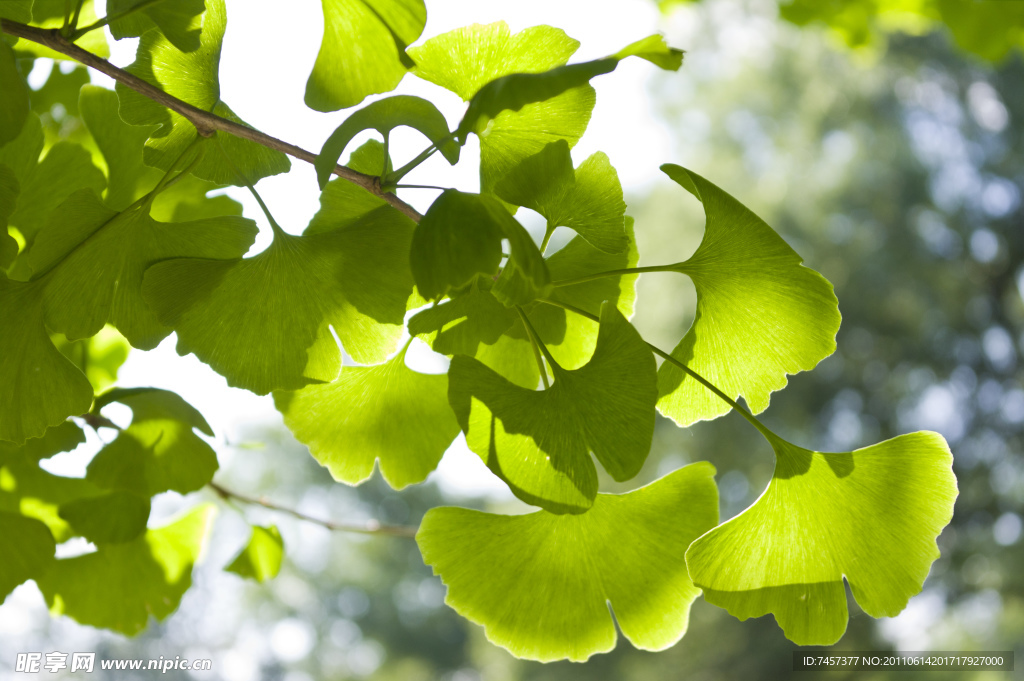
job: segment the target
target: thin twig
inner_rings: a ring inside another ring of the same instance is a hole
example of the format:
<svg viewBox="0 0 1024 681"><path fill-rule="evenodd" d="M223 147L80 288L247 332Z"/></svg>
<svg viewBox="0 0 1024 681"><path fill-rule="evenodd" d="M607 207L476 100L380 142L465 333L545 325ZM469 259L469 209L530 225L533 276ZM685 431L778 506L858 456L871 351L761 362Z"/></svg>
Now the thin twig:
<svg viewBox="0 0 1024 681"><path fill-rule="evenodd" d="M341 531L365 534L383 534L407 538L414 538L418 528L409 526L387 525L375 520L370 520L361 525L329 521L309 516L294 509L279 505L262 498L251 497L234 492L214 482L209 482L208 486L224 500L233 500L244 503L254 505L289 514L299 519L319 525L333 531Z"/></svg>
<svg viewBox="0 0 1024 681"><path fill-rule="evenodd" d="M200 136L209 137L216 132L221 131L283 153L312 164L316 161L317 155L252 128L226 119L204 110L177 98L148 82L75 45L62 36L58 29L46 29L30 26L6 19L0 19L2 32L46 46L102 73L131 89L178 113L194 125ZM411 219L418 222L421 217L416 210L396 196L383 190L379 178L358 172L338 164L332 173L383 199Z"/></svg>

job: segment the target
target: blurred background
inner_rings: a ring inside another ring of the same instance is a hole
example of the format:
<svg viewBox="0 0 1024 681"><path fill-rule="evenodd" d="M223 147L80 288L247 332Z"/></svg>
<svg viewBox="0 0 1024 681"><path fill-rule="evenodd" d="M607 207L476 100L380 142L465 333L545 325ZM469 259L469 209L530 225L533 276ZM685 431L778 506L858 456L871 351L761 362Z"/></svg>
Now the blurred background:
<svg viewBox="0 0 1024 681"><path fill-rule="evenodd" d="M1024 458L1021 443L1024 426L1024 210L1020 205L1024 183L1024 73L1022 2L969 2L966 16L877 13L887 2L795 2L780 9L775 0L568 2L447 2L432 7L425 37L468 23L506 19L514 30L539 22L559 26L583 43L578 59L601 56L657 29L689 53L680 73L661 73L639 61L599 80L594 123L573 155L578 162L597 149L607 151L622 178L631 214L636 217L642 265L686 258L701 240L703 213L695 200L656 171L661 162L681 163L714 181L758 213L835 286L843 316L837 352L812 372L795 376L764 415L768 425L796 443L824 450L848 450L921 428L940 431L951 444L960 493L952 523L938 539L942 552L921 592L897 618L873 620L850 599L850 628L835 650L1010 650L1024 654ZM50 617L35 584L22 585L0 609L0 661L25 651L95 650L100 658L212 657L215 669L195 676L233 681L339 679L485 681L560 679L774 679L816 675L791 671L793 649L770 617L740 622L698 598L684 640L661 654L638 651L622 638L614 651L581 664L541 664L516 660L443 604L444 590L408 539L341 534L258 507L222 505L215 533L179 611L133 640ZM216 430L221 469L215 480L240 493L267 498L321 518L415 524L432 505L456 504L507 513L524 510L464 447L456 444L428 483L398 494L376 477L357 489L338 484L287 433L268 399L231 389L193 357L177 358L171 338L151 353L133 352L120 372L120 385L156 385L178 391L200 409ZM346 114L319 115L302 107L301 91L321 34L319 3L309 2L278 17L273 3L231 2L222 76L225 101L257 128L315 150ZM604 479L603 491L632 489L691 461L710 460L718 469L723 521L752 503L771 477L772 452L752 428L735 415L682 430L661 418L646 470L626 488ZM694 289L683 276L642 276L635 323L648 340L672 348L693 319ZM50 139L82 135L71 93L91 77L82 70L40 59L30 78ZM247 538L247 522L279 525L287 552L281 576L261 586L221 571ZM289 176L267 179L258 186L280 222L299 233L317 207L313 170L296 163ZM455 170L434 159L408 180L475 189L472 150ZM455 124L462 108L452 95L409 77L399 91L432 97ZM95 438L81 448L46 462L55 471L80 475L97 445ZM213 493L162 496L153 513L156 521ZM423 145L412 137L391 142L399 164ZM112 45L112 61L123 66L133 61L132 40ZM884 672L831 672L830 677L888 678ZM230 190L250 216L265 223L246 195ZM434 194L409 192L410 201L424 209ZM926 679L973 677L928 672ZM988 28L969 23L988 11ZM889 3L911 8L949 2Z"/></svg>

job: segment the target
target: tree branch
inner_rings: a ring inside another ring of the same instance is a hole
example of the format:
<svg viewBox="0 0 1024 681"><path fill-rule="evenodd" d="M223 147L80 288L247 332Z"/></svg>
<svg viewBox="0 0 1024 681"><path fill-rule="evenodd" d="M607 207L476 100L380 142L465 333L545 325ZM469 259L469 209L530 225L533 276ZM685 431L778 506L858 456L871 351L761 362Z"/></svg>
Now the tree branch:
<svg viewBox="0 0 1024 681"><path fill-rule="evenodd" d="M362 525L343 523L328 521L309 516L294 509L279 505L262 498L251 497L231 491L216 483L211 482L207 485L222 498L226 500L233 500L244 503L254 505L289 514L299 519L319 525L333 531L341 531L365 534L383 534L407 538L414 538L418 528L409 526L385 525L375 520L371 520Z"/></svg>
<svg viewBox="0 0 1024 681"><path fill-rule="evenodd" d="M58 29L46 29L30 26L6 19L0 19L2 32L40 44L71 58L108 76L127 87L178 113L191 122L202 137L209 137L219 131L224 132L286 154L313 165L318 155L268 135L248 126L239 124L198 108L169 94L150 83L77 46L62 36ZM358 172L338 164L333 171L335 175L354 184L383 199L411 219L418 222L421 217L417 211L394 194L382 190L379 178Z"/></svg>

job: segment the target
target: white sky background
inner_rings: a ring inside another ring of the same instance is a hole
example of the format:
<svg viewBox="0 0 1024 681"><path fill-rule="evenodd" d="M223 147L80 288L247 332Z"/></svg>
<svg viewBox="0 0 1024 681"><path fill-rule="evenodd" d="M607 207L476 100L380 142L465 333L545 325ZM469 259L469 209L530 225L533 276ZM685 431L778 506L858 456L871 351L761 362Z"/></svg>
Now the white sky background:
<svg viewBox="0 0 1024 681"><path fill-rule="evenodd" d="M221 97L249 124L269 134L315 152L346 117L369 102L395 93L376 96L351 109L325 114L308 109L303 102L306 80L317 55L324 25L319 1L291 2L285 12L272 0L227 0L228 22L220 69ZM521 0L515 3L492 0L462 1L428 2L428 20L422 40L468 24L505 20L513 32L542 23L560 28L582 43L572 62L602 57L658 30L659 13L653 0ZM613 73L593 80L599 97L587 133L572 153L577 164L598 149L609 155L627 193L642 191L660 179L659 166L673 145L671 132L657 117L647 86L657 68L646 62L630 58ZM245 425L282 423L270 396L260 397L247 391L229 388L224 379L191 355L178 357L173 334L152 352L133 351L120 373L121 386L155 386L175 391L201 411L220 436L234 442ZM289 232L300 233L319 207L319 191L312 165L293 159L291 172L262 180L256 187L279 223ZM448 493L488 492L509 499L509 492L458 439L434 476ZM438 153L403 181L448 186L470 191L478 190L478 144L472 135L457 166L451 168ZM421 96L435 103L454 128L466 106L455 94L409 75L395 92ZM415 131L400 128L392 134L391 151L397 168L425 148L429 142ZM262 230L250 254L264 249L271 233L260 209L246 190L233 188L226 192L243 203L246 216L256 220ZM108 34L113 63L123 67L134 61L137 40L114 41ZM435 190L403 190L400 195L423 213L437 195ZM62 474L82 474L87 459L79 453L52 461ZM113 88L113 81L92 71L93 82ZM347 152L375 134L367 132L354 139ZM104 11L100 0L96 9L101 17ZM529 225L529 215L519 216Z"/></svg>

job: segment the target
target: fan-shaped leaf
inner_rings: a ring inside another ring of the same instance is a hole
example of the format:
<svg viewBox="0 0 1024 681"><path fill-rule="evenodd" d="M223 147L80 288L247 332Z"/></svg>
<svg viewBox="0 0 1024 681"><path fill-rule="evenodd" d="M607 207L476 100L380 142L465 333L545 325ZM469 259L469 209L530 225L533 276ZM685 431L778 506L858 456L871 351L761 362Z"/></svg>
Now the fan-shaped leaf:
<svg viewBox="0 0 1024 681"><path fill-rule="evenodd" d="M135 635L147 626L150 614L161 621L177 608L182 596L191 585L191 573L211 528L215 507L205 503L192 509L182 516L161 528L148 530L145 534L128 543L101 546L96 552L68 559L58 560L38 583L54 615L66 615L83 624L110 629L128 635ZM113 583L118 587L117 598L111 598L110 588Z"/></svg>
<svg viewBox="0 0 1024 681"><path fill-rule="evenodd" d="M152 3L145 0L108 0L106 10L108 16L114 16L123 13L132 12L123 18L110 22L109 27L114 38L118 40L129 37L138 37L156 26L166 39L180 51L189 52L199 48L202 29L201 15L205 10L205 0L158 0Z"/></svg>
<svg viewBox="0 0 1024 681"><path fill-rule="evenodd" d="M6 42L0 41L0 89L4 94L0 104L0 147L17 138L29 114L29 90L17 67L13 50Z"/></svg>
<svg viewBox="0 0 1024 681"><path fill-rule="evenodd" d="M633 327L612 304L602 305L600 330L594 354L587 365L575 371L565 370L548 357L555 380L550 388L540 392L519 387L471 357L455 356L449 371L449 400L471 448L522 500L556 513L581 513L590 507L597 492L597 471L589 455L591 451L615 480L628 480L637 474L646 458L653 435L656 382L653 355Z"/></svg>
<svg viewBox="0 0 1024 681"><path fill-rule="evenodd" d="M678 166L666 164L661 169L704 204L707 220L702 244L690 259L670 268L688 275L694 282L698 300L693 325L671 354L733 398L741 395L755 414L767 408L771 392L786 386L787 375L810 369L835 350L835 336L841 320L832 285L818 273L801 265L802 259L768 225L728 194L698 175ZM659 372L659 411L684 427L698 420L715 418L730 411L727 404L673 364L664 363Z"/></svg>
<svg viewBox="0 0 1024 681"><path fill-rule="evenodd" d="M2 463L4 467L0 473L0 511L15 513L38 520L46 525L57 543L63 542L78 534L73 527L58 514L62 505L78 500L98 496L103 491L85 479L54 475L40 468L36 459L23 450L20 456L11 457ZM25 450L29 450L34 446L28 443Z"/></svg>
<svg viewBox="0 0 1024 681"><path fill-rule="evenodd" d="M460 148L451 137L446 120L434 104L421 98L407 95L397 95L376 101L350 115L331 135L324 144L315 164L319 184L324 188L347 145L359 133L368 129L374 129L387 139L391 131L400 126L407 126L419 131L438 147L450 164L454 165L459 160ZM382 175L386 169L382 162L371 174Z"/></svg>
<svg viewBox="0 0 1024 681"><path fill-rule="evenodd" d="M369 95L389 91L396 87L412 64L405 52L406 47L420 36L426 21L426 9L422 0L322 0L324 19L324 34L320 50L306 86L305 102L310 108L325 112L353 106Z"/></svg>
<svg viewBox="0 0 1024 681"><path fill-rule="evenodd" d="M0 563L0 603L2 603L15 587L30 579L38 579L53 566L56 546L53 538L45 524L37 520L12 513L0 512L0 550L5 558Z"/></svg>
<svg viewBox="0 0 1024 681"><path fill-rule="evenodd" d="M330 471L334 479L350 484L358 484L369 478L378 460L383 478L395 489L422 482L435 467L460 429L447 402L448 381L446 376L417 373L406 366L404 350L384 364L366 367L346 367L334 383L308 386L298 392L275 392L275 404L284 416L285 423L298 440L308 445L313 456Z"/></svg>
<svg viewBox="0 0 1024 681"><path fill-rule="evenodd" d="M149 498L136 493L118 490L100 495L76 500L61 505L58 511L60 517L67 521L77 533L94 543L123 543L133 540L145 531L151 507Z"/></svg>
<svg viewBox="0 0 1024 681"><path fill-rule="evenodd" d="M265 527L253 525L251 538L248 543L230 564L224 570L235 573L245 578L249 578L261 583L273 578L279 573L283 556L283 542L277 527L273 526Z"/></svg>
<svg viewBox="0 0 1024 681"><path fill-rule="evenodd" d="M848 620L844 576L858 603L872 617L895 616L921 588L932 562L940 556L935 540L951 518L957 490L949 449L941 435L922 432L905 435L849 453L822 453L805 450L781 441L774 442L776 469L769 486L754 505L693 543L686 555L689 574L708 600L741 619L773 613L789 639L801 645L832 645L842 636Z"/></svg>
<svg viewBox="0 0 1024 681"><path fill-rule="evenodd" d="M343 205L323 200L306 236L297 237L278 232L271 246L252 258L220 261L176 258L152 266L145 275L144 295L162 322L176 329L179 355L192 352L228 379L229 384L264 394L277 389L297 389L310 383L334 381L341 367L341 355L330 329L333 325L348 354L361 363L379 363L395 350L402 336L406 306L414 285L407 265L413 222L386 204L362 216L353 216Z"/></svg>
<svg viewBox="0 0 1024 681"><path fill-rule="evenodd" d="M427 513L416 536L424 559L448 587L446 602L463 616L485 627L487 638L518 656L543 661L566 659L581 661L615 647L617 625L636 648L659 651L672 645L686 633L690 606L699 594L683 568L683 555L692 540L718 523L718 503L713 466L703 461L682 468L645 487L622 495L598 494L590 511L580 515L557 515L542 511L526 515L503 516L456 508L434 508Z"/></svg>
<svg viewBox="0 0 1024 681"><path fill-rule="evenodd" d="M35 463L61 452L70 451L85 442L85 436L81 428L72 421L67 421L48 429L41 437L28 439L21 445L0 441L0 467L12 462Z"/></svg>

